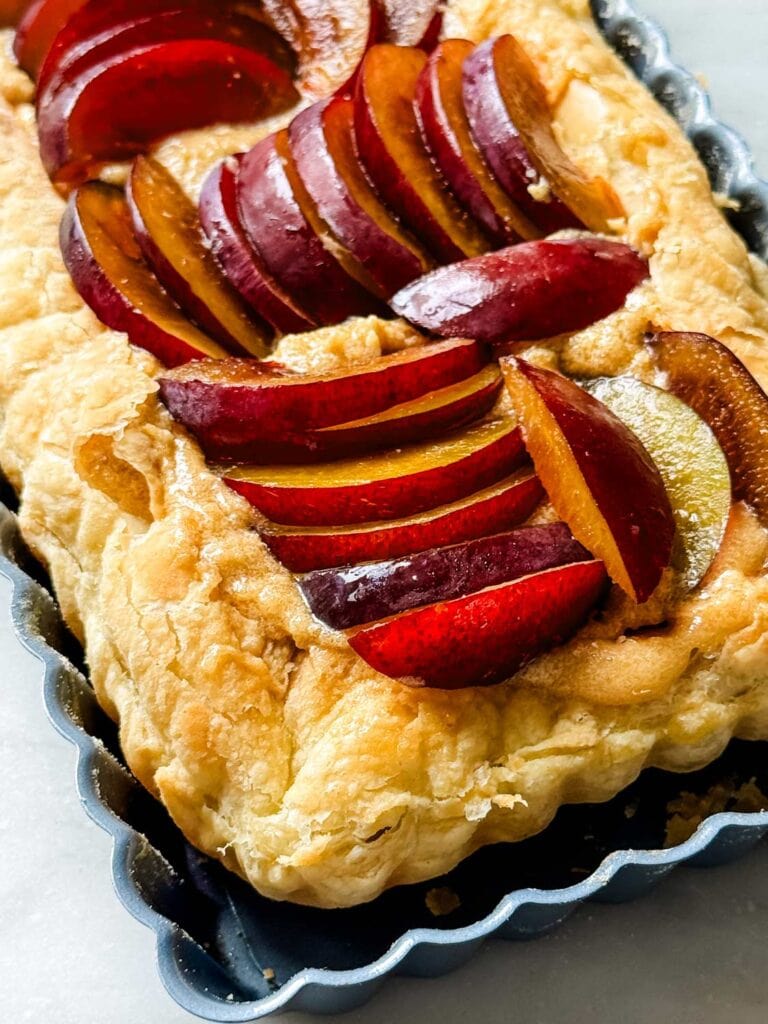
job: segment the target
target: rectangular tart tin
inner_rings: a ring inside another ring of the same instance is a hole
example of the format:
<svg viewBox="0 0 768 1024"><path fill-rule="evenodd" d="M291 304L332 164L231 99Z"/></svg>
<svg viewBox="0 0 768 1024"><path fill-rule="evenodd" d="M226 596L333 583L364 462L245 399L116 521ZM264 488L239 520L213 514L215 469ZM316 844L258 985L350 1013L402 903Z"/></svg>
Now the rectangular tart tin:
<svg viewBox="0 0 768 1024"><path fill-rule="evenodd" d="M736 785L753 779L768 792L768 743L733 742L719 760L702 771L681 777L650 769L609 804L564 807L546 832L525 842L482 849L443 878L390 891L363 907L330 912L269 901L187 844L162 807L143 790L122 764L115 727L99 708L81 667L80 653L65 630L40 568L26 555L12 512L15 500L9 488L2 488L0 508L0 570L13 584L12 616L20 640L43 664L45 705L55 727L78 748L77 788L87 814L113 837L113 884L128 912L156 932L159 972L168 992L183 1007L209 1022L249 1022L286 1009L335 1014L365 1003L389 974L436 976L463 964L488 936L526 940L552 929L587 900L617 902L643 895L679 863L715 866L744 854L768 831L768 812L713 814L681 845L663 849L668 803L683 791L705 794L712 784L727 779ZM756 178L747 146L734 132L712 118L707 96L694 77L671 62L665 35L627 0L593 0L594 13L606 38L682 126L707 166L714 189L738 201L738 209L727 213L754 252L768 256L768 185ZM426 904L432 889L447 889L460 900L454 911L436 918Z"/></svg>

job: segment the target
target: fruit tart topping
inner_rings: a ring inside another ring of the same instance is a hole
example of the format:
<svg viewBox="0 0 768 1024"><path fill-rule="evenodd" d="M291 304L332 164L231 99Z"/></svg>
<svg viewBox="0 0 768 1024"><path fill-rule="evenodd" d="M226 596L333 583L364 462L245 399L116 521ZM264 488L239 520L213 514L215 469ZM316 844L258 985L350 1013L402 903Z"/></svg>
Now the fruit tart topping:
<svg viewBox="0 0 768 1024"><path fill-rule="evenodd" d="M252 309L279 334L307 331L317 325L269 275L263 261L249 241L241 224L237 203L236 186L242 156L237 155L221 162L206 178L200 196L199 211L201 223L214 257L230 282Z"/></svg>
<svg viewBox="0 0 768 1024"><path fill-rule="evenodd" d="M603 403L631 429L649 453L662 476L675 519L676 534L671 563L684 588L693 589L700 583L720 548L727 525L731 508L731 480L726 459L712 431L693 409L672 394L630 377L594 379L585 385L590 394Z"/></svg>
<svg viewBox="0 0 768 1024"><path fill-rule="evenodd" d="M484 42L469 55L464 64L464 101L474 137L484 157L501 184L528 217L546 233L581 224L596 232L610 231L614 222L626 216L622 204L609 184L601 178L591 178L573 164L558 144L553 131L552 117L544 87L530 58L513 36L505 35Z"/></svg>
<svg viewBox="0 0 768 1024"><path fill-rule="evenodd" d="M86 0L34 0L30 4L27 0L23 0L19 7L25 7L15 33L13 46L14 54L21 68L35 79L56 36L72 15L85 5Z"/></svg>
<svg viewBox="0 0 768 1024"><path fill-rule="evenodd" d="M80 295L106 326L126 333L133 343L149 351L170 368L206 356L222 358L228 353L191 323L161 287L143 259L132 229L130 216L123 193L114 187L91 181L75 190L70 197L61 226L61 246L65 264Z"/></svg>
<svg viewBox="0 0 768 1024"><path fill-rule="evenodd" d="M456 501L503 479L521 464L525 457L519 429L506 418L477 425L443 439L387 453L313 466L246 467L228 471L225 481L272 521L287 525L343 525L408 517Z"/></svg>
<svg viewBox="0 0 768 1024"><path fill-rule="evenodd" d="M474 143L462 96L462 75L464 62L474 49L472 42L460 39L449 39L441 43L427 61L419 77L415 99L421 132L432 157L457 198L483 228L496 246L505 246L520 240L540 237L542 231L532 223L498 183Z"/></svg>
<svg viewBox="0 0 768 1024"><path fill-rule="evenodd" d="M608 579L602 561L585 561L546 570L448 601L404 613L374 625L364 627L349 637L350 646L379 673L410 683L447 689L496 683L508 678L539 654L566 640L583 624L606 589Z"/></svg>
<svg viewBox="0 0 768 1024"><path fill-rule="evenodd" d="M141 46L187 39L217 39L261 53L291 75L294 69L294 61L290 50L278 34L258 19L248 16L249 5L231 2L222 6L215 0L112 0L90 0L70 17L55 37L37 76L38 93L42 93L54 77L59 84L71 80L79 73L114 56L127 53Z"/></svg>
<svg viewBox="0 0 768 1024"><path fill-rule="evenodd" d="M338 244L329 244L329 231L302 183L290 152L287 130L263 139L243 157L237 181L237 198L242 225L250 242L263 261L269 273L288 294L300 296L302 305L319 324L334 324L351 316L380 312L382 305L357 279L358 265L351 255Z"/></svg>
<svg viewBox="0 0 768 1024"><path fill-rule="evenodd" d="M383 203L370 182L361 164L354 135L353 100L338 96L308 108L295 118L289 128L290 147L299 175L322 216L338 239L366 269L386 298L431 268L435 263L417 241L407 233Z"/></svg>
<svg viewBox="0 0 768 1024"><path fill-rule="evenodd" d="M38 128L41 156L48 173L57 182L65 184L83 180L105 163L123 160L146 150L150 144L176 132L224 121L234 123L248 122L286 110L295 103L296 93L289 74L262 53L228 42L212 39L190 39L149 44L108 58L59 83L56 75L52 76L38 101Z"/></svg>
<svg viewBox="0 0 768 1024"><path fill-rule="evenodd" d="M371 180L385 203L441 261L447 262L487 251L492 245L478 225L458 204L440 177L422 140L414 105L419 77L427 61L425 53L418 49L382 44L369 49L363 62L355 93L355 132L360 156Z"/></svg>
<svg viewBox="0 0 768 1024"><path fill-rule="evenodd" d="M442 336L464 335L494 344L523 340L536 340L580 330L620 308L631 290L648 277L648 263L634 250L625 244L595 237L531 241L438 269L405 287L390 300L393 310L418 326Z"/></svg>
<svg viewBox="0 0 768 1024"><path fill-rule="evenodd" d="M434 344L408 348L370 363L320 375L296 374L270 363L236 360L198 362L161 377L161 395L172 414L198 437L205 450L227 461L235 461L252 451L257 461L265 442L294 438L350 422L370 418L421 399L431 400L433 394L477 378L488 364L488 352L474 340L456 339Z"/></svg>
<svg viewBox="0 0 768 1024"><path fill-rule="evenodd" d="M291 571L296 572L351 565L366 561L397 558L434 547L456 543L505 531L527 520L544 496L543 488L529 466L500 482L449 505L440 506L411 518L334 528L312 527L300 529L282 528L274 524L261 530L262 538L274 555Z"/></svg>
<svg viewBox="0 0 768 1024"><path fill-rule="evenodd" d="M389 617L414 608L452 600L560 565L591 560L591 555L574 540L565 524L529 527L448 546L429 549L394 560L374 562L337 569L327 569L307 574L299 582L300 589L313 613L324 623L337 630L344 630Z"/></svg>
<svg viewBox="0 0 768 1024"><path fill-rule="evenodd" d="M635 602L644 603L657 588L670 561L676 524L662 477L652 458L631 430L608 408L569 379L511 356L501 361L502 372L530 454L540 478L558 515L568 524L576 538L597 557L603 560L610 576Z"/></svg>
<svg viewBox="0 0 768 1024"><path fill-rule="evenodd" d="M197 208L167 171L154 159L139 156L134 163L127 188L127 200L136 237L145 258L166 290L191 319L228 349L261 357L267 354L270 329L254 316L221 272L212 256L200 223Z"/></svg>
<svg viewBox="0 0 768 1024"><path fill-rule="evenodd" d="M735 354L715 339L703 334L684 332L660 332L648 337L648 346L658 368L663 372L665 387L693 408L711 428L724 452L730 471L734 499L744 501L754 509L763 525L768 527L768 397L753 376Z"/></svg>

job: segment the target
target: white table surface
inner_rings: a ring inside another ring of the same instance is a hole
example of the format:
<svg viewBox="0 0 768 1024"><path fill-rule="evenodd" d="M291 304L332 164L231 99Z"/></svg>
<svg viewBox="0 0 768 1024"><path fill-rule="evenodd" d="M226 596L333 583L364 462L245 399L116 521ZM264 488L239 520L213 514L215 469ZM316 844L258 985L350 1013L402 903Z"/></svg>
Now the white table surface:
<svg viewBox="0 0 768 1024"><path fill-rule="evenodd" d="M764 1024L768 1013L768 846L762 844L752 855L734 865L713 870L679 869L647 899L620 906L588 906L552 935L526 944L490 941L468 966L437 980L392 979L367 1007L339 1019L351 1024L442 1022L545 1024ZM54 732L42 709L40 665L18 645L9 626L9 583L0 576L0 777L3 781L0 808L0 1024L184 1024L195 1019L174 1005L163 990L155 969L153 936L122 909L110 887L110 839L86 818L74 791L74 749ZM677 59L708 79L717 114L744 134L753 147L758 168L768 177L768 0L640 0L668 29ZM307 1019L290 1013L274 1020L287 1023Z"/></svg>

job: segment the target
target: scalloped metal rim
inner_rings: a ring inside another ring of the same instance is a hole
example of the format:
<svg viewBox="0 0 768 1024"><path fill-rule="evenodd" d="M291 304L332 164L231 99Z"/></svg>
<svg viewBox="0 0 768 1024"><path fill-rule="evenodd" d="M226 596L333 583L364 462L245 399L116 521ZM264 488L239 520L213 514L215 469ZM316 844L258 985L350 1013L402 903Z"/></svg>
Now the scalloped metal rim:
<svg viewBox="0 0 768 1024"><path fill-rule="evenodd" d="M719 863L745 852L768 831L768 813L719 813L704 821L693 836L682 845L666 850L612 852L583 882L559 890L523 889L505 895L492 912L472 925L454 929L419 928L406 931L383 956L364 967L344 971L313 968L304 969L264 999L232 1002L214 997L188 977L180 960L181 950L195 944L182 928L152 908L133 882L132 863L148 842L109 808L97 789L98 766L106 761L113 767L118 764L99 742L70 716L62 693L73 680L82 681L80 673L48 642L57 628L58 614L51 596L12 561L18 535L14 516L0 503L0 572L13 583L12 618L19 640L45 665L44 695L47 712L56 729L78 748L77 790L88 815L113 838L112 870L115 888L123 905L135 918L156 932L159 973L167 990L181 1007L209 1021L245 1023L287 1008L318 1012L340 1012L366 1002L389 973L441 974L465 962L485 939L509 927L524 911L549 908L534 927L515 934L542 932L562 921L585 900L627 900L649 889L680 862ZM629 0L592 0L602 29L611 43L628 32L641 48L645 66L636 70L657 95L660 88L671 87L686 97L687 109L681 123L696 147L707 149L713 133L720 147L721 166L708 168L715 179L722 171L723 151L728 194L748 205L754 228L749 243L764 256L768 250L768 186L755 176L748 147L736 133L712 119L708 96L691 75L671 62L667 41L659 26L640 16ZM418 962L420 952L445 951L445 961Z"/></svg>

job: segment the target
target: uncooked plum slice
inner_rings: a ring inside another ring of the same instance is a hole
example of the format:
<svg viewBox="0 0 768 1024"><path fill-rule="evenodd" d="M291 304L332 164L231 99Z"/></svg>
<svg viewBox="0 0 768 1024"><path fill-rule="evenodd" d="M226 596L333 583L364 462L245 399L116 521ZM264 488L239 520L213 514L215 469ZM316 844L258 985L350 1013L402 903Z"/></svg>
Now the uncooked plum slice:
<svg viewBox="0 0 768 1024"><path fill-rule="evenodd" d="M296 93L289 75L263 54L227 43L211 39L176 41L141 47L89 68L53 93L50 82L38 101L38 127L41 155L47 171L56 182L66 184L84 179L105 163L123 160L146 150L150 144L174 133L222 122L248 122L286 110L296 102Z"/></svg>
<svg viewBox="0 0 768 1024"><path fill-rule="evenodd" d="M675 518L676 534L672 563L683 586L691 590L698 585L716 556L724 536L731 508L731 483L727 461L711 429L694 410L672 394L628 376L591 380L585 386L590 393L605 405L631 429L647 450L661 473Z"/></svg>
<svg viewBox="0 0 768 1024"><path fill-rule="evenodd" d="M372 182L386 204L442 262L448 262L487 251L492 245L477 223L454 199L435 167L421 137L414 105L418 80L428 58L420 49L381 44L371 48L364 59L355 94L355 129L358 151Z"/></svg>
<svg viewBox="0 0 768 1024"><path fill-rule="evenodd" d="M503 246L520 240L540 237L542 233L525 215L498 183L474 143L464 105L462 91L462 71L464 61L473 50L473 43L460 39L449 39L442 42L431 55L420 76L415 97L421 131L430 153L457 198L482 226L496 245Z"/></svg>

